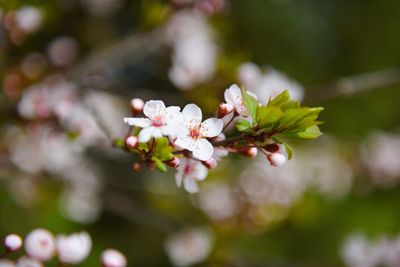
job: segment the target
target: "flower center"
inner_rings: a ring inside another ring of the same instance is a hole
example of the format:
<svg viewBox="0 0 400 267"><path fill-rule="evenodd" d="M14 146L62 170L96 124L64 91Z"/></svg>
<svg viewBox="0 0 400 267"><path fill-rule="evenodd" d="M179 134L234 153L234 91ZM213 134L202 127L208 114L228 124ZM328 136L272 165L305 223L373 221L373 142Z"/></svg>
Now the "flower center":
<svg viewBox="0 0 400 267"><path fill-rule="evenodd" d="M162 117L160 116L156 116L152 119L151 124L152 126L156 127L160 127L164 125L164 122Z"/></svg>
<svg viewBox="0 0 400 267"><path fill-rule="evenodd" d="M194 171L194 166L191 164L187 164L184 168L184 175L186 176L190 174Z"/></svg>
<svg viewBox="0 0 400 267"><path fill-rule="evenodd" d="M200 127L192 127L194 128L190 128L189 132L189 136L193 139L199 139L201 137L200 132Z"/></svg>

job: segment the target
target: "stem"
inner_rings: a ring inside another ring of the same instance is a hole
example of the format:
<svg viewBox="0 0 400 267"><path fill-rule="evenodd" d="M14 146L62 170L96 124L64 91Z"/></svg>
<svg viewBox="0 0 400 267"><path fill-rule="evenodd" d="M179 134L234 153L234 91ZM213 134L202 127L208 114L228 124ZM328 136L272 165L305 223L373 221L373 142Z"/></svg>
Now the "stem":
<svg viewBox="0 0 400 267"><path fill-rule="evenodd" d="M222 147L228 146L239 141L247 141L246 135L244 134L237 136L225 139L225 140L215 142L211 141L212 145L215 147L220 146L224 146Z"/></svg>
<svg viewBox="0 0 400 267"><path fill-rule="evenodd" d="M222 129L222 132L230 125L236 116L235 115L234 113L231 119L230 119ZM227 116L229 114L228 112Z"/></svg>

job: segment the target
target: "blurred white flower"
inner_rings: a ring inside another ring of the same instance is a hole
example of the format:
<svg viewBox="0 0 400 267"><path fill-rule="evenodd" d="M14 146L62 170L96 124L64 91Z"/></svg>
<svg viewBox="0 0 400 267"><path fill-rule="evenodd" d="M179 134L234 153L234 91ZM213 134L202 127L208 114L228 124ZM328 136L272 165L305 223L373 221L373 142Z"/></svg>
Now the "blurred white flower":
<svg viewBox="0 0 400 267"><path fill-rule="evenodd" d="M197 186L197 181L201 181L206 178L208 173L208 169L202 164L198 161L186 158L182 158L178 167L177 168L177 172L175 175L176 183L178 187L184 186L185 190L191 193L195 193L199 191L198 184Z"/></svg>
<svg viewBox="0 0 400 267"><path fill-rule="evenodd" d="M180 112L180 107L174 106L166 107L162 101L156 101L152 100L145 103L143 111L147 118L125 117L124 122L132 126L142 127L138 137L139 142L145 143L149 141L152 137L156 138L160 137L164 135L169 136L176 136L180 129L180 125L182 124L182 116Z"/></svg>
<svg viewBox="0 0 400 267"><path fill-rule="evenodd" d="M22 245L22 241L21 237L15 234L10 234L6 236L4 240L4 246L10 251L16 251L20 249Z"/></svg>
<svg viewBox="0 0 400 267"><path fill-rule="evenodd" d="M55 242L53 234L47 230L43 229L37 229L32 231L26 236L25 241L25 249L28 255L33 258L41 261L45 261L49 260L53 257L55 250Z"/></svg>
<svg viewBox="0 0 400 267"><path fill-rule="evenodd" d="M169 77L174 85L183 90L188 90L195 86L211 79L214 73L218 54L218 49L212 37L211 31L205 19L201 14L197 14L189 10L176 12L167 23L166 30L166 42L173 47L172 62L172 66L169 71Z"/></svg>
<svg viewBox="0 0 400 267"><path fill-rule="evenodd" d="M28 33L31 33L37 30L40 26L42 22L43 18L41 11L37 8L32 6L23 6L15 12L15 19L18 26L24 31Z"/></svg>
<svg viewBox="0 0 400 267"><path fill-rule="evenodd" d="M174 234L168 237L165 243L165 249L169 258L173 265L178 266L190 266L194 264L200 263L206 260L209 255L211 251L213 242L213 238L212 233L208 230L201 228L192 228Z"/></svg>
<svg viewBox="0 0 400 267"><path fill-rule="evenodd" d="M21 257L17 262L16 267L43 267L43 265L40 261L27 257Z"/></svg>
<svg viewBox="0 0 400 267"><path fill-rule="evenodd" d="M221 132L223 127L223 121L220 119L210 118L202 122L202 111L197 105L193 104L189 104L185 106L182 112L183 118L185 125L184 130L180 132L175 142L176 145L180 147L188 150L192 152L194 157L200 160L205 161L210 159L214 151L212 144L205 138L217 137Z"/></svg>
<svg viewBox="0 0 400 267"><path fill-rule="evenodd" d="M260 70L258 66L250 62L246 62L238 67L237 76L240 83L248 90L255 93L258 97L258 99L261 103L266 104L271 97L273 98L285 90L289 90L288 91L292 99L300 101L303 99L304 94L304 90L302 86L297 82L290 79L283 73L271 68L264 73Z"/></svg>
<svg viewBox="0 0 400 267"><path fill-rule="evenodd" d="M73 38L66 36L62 36L64 37L59 37L50 43L47 50L47 54L49 58L51 63L56 66L61 66L61 67L69 65L77 58L78 54L78 45Z"/></svg>
<svg viewBox="0 0 400 267"><path fill-rule="evenodd" d="M101 257L101 261L104 267L125 267L127 266L127 262L125 256L120 252L114 249L108 249L104 251L103 250Z"/></svg>
<svg viewBox="0 0 400 267"><path fill-rule="evenodd" d="M92 244L91 239L88 233L84 232L80 232L66 236L67 235L58 235L56 239L56 247L58 255L59 260L64 263L77 264L81 262L86 259L90 252Z"/></svg>

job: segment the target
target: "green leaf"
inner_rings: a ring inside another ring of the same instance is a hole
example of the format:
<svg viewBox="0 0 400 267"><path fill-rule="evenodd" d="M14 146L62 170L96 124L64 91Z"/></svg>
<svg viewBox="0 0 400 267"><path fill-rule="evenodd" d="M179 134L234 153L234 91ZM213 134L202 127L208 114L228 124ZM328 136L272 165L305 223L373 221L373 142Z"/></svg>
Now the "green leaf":
<svg viewBox="0 0 400 267"><path fill-rule="evenodd" d="M318 115L323 108L300 108L298 109L290 109L285 112L285 115L281 121L280 120L279 129L282 131L293 131L296 129L305 129L312 126L316 125L315 120L317 119Z"/></svg>
<svg viewBox="0 0 400 267"><path fill-rule="evenodd" d="M166 166L159 158L152 156L151 159L155 164L156 169L162 172L166 172L167 171L167 167Z"/></svg>
<svg viewBox="0 0 400 267"><path fill-rule="evenodd" d="M238 131L243 132L249 130L251 127L251 125L249 121L245 120L241 120L237 122L235 126Z"/></svg>
<svg viewBox="0 0 400 267"><path fill-rule="evenodd" d="M281 136L289 138L295 138L310 139L314 139L322 135L322 134L318 126L314 125L302 131L298 131L286 132L282 133Z"/></svg>
<svg viewBox="0 0 400 267"><path fill-rule="evenodd" d="M113 141L113 145L118 148L123 149L121 148L125 148L125 143L123 139L116 139L114 140Z"/></svg>
<svg viewBox="0 0 400 267"><path fill-rule="evenodd" d="M169 142L168 138L164 137L156 138L153 150L153 156L161 160L162 161L164 161L172 159L174 155L172 154L173 148L169 143Z"/></svg>
<svg viewBox="0 0 400 267"><path fill-rule="evenodd" d="M285 149L286 151L288 156L288 160L290 160L292 158L293 154L293 150L287 143L283 143L284 147L285 145Z"/></svg>
<svg viewBox="0 0 400 267"><path fill-rule="evenodd" d="M138 149L147 153L149 150L148 144L146 143L139 143L138 145Z"/></svg>
<svg viewBox="0 0 400 267"><path fill-rule="evenodd" d="M257 114L257 123L260 128L268 128L272 129L282 118L284 114L279 108L275 107L261 106L262 107L258 107Z"/></svg>
<svg viewBox="0 0 400 267"><path fill-rule="evenodd" d="M242 91L243 103L246 108L247 112L250 114L253 119L253 124L254 124L257 114L258 102L253 96L249 95L247 91L245 89L241 89Z"/></svg>
<svg viewBox="0 0 400 267"><path fill-rule="evenodd" d="M274 98L269 100L267 106L273 106L278 107L284 104L289 101L290 101L290 96L288 90L284 90L284 91Z"/></svg>

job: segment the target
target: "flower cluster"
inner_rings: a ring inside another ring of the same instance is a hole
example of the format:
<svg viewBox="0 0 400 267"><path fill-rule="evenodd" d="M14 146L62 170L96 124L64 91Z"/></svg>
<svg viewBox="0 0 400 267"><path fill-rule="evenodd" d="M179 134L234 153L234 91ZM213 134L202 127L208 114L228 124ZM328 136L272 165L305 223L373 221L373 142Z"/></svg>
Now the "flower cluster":
<svg viewBox="0 0 400 267"><path fill-rule="evenodd" d="M194 104L188 104L182 110L177 106L166 107L161 100L150 100L145 103L139 99L131 100L131 106L134 117L125 117L123 121L131 126L125 140L116 140L114 145L139 156L141 160L134 164L134 169L138 171L145 162L150 169L154 167L161 171L167 171L167 165L177 169L176 182L179 187L183 184L184 188L189 192L198 192L197 182L206 179L208 169L216 168L218 161L229 153L237 153L253 158L259 151L264 154L272 166L281 166L292 156L292 149L282 140L286 138L302 138L311 139L320 136L317 118L322 108L309 108L301 107L297 101L291 100L288 91L284 91L265 105L256 101L258 97L234 84L224 92L225 102L221 103L217 112L217 118L209 118L203 121L202 109ZM236 131L229 131L231 123L235 125ZM138 116L142 111L145 117ZM229 135L227 139L225 133Z"/></svg>
<svg viewBox="0 0 400 267"><path fill-rule="evenodd" d="M76 233L69 235L59 235L55 237L51 232L45 229L35 229L28 234L23 242L22 238L18 235L14 234L10 234L6 236L3 242L4 248L5 250L0 258L0 266L15 267L39 267L43 266L43 263L52 260L54 256L57 256L57 261L61 264L75 265L84 261L88 256L92 247L92 241L88 233L84 232ZM113 249L106 249L101 256L101 264L105 267L125 267L127 263L124 255L118 251ZM22 247L24 245L25 252L16 262L6 258L9 254L18 252Z"/></svg>

